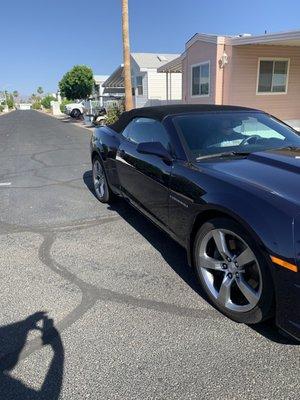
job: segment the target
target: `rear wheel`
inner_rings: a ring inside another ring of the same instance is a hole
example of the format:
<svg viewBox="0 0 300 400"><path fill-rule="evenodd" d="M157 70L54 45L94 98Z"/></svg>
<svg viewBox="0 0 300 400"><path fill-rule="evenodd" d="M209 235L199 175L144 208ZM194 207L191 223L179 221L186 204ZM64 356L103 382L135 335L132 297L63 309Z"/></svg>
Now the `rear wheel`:
<svg viewBox="0 0 300 400"><path fill-rule="evenodd" d="M253 239L240 225L230 219L218 218L205 223L199 230L196 237L194 249L194 258L198 280L212 303L223 313L235 321L252 324L261 322L272 314L273 296L273 286L266 259Z"/></svg>
<svg viewBox="0 0 300 400"><path fill-rule="evenodd" d="M96 196L99 200L100 202L105 203L106 203L112 200L113 196L113 194L108 185L107 180L102 162L99 156L95 156L93 159L92 174L93 172L93 181L94 189Z"/></svg>

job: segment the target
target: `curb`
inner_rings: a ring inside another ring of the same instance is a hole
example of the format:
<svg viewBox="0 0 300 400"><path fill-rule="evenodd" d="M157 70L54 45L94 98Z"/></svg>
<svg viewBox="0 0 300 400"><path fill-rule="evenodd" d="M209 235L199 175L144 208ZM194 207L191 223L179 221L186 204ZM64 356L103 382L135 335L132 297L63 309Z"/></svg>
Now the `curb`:
<svg viewBox="0 0 300 400"><path fill-rule="evenodd" d="M45 111L38 110L34 110L32 111L36 111L44 115L50 116L50 117L54 118L59 121L61 120L61 117L59 116L55 116L49 113L43 112ZM95 127L89 128L85 126L77 124L79 123L73 122L69 122L71 125L76 126L80 128L88 130L90 132L92 132L94 128ZM69 117L65 114L60 115L65 117L63 118Z"/></svg>
<svg viewBox="0 0 300 400"><path fill-rule="evenodd" d="M10 113L18 110L14 109L10 109L9 111L4 113L0 113L0 116L4 116L10 114Z"/></svg>

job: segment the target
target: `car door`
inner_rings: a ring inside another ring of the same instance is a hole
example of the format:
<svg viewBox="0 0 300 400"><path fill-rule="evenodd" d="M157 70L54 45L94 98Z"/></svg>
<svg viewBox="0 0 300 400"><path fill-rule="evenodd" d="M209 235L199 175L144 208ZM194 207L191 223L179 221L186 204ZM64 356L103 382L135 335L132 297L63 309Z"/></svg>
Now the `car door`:
<svg viewBox="0 0 300 400"><path fill-rule="evenodd" d="M117 155L117 166L120 183L124 196L134 202L141 208L153 216L164 225L168 225L168 206L169 186L172 164L155 155L147 154L142 154L137 151L138 143L155 142L159 141L167 150L170 150L170 143L169 136L165 128L159 121L149 118L135 118L127 127L123 133L124 139L120 145Z"/></svg>

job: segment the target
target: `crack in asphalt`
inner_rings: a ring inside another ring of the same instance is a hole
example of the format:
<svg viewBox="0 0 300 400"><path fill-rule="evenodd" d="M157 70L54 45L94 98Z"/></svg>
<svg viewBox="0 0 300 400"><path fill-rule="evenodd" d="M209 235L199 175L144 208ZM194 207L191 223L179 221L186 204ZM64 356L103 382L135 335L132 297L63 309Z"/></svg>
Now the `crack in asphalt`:
<svg viewBox="0 0 300 400"><path fill-rule="evenodd" d="M34 170L30 170L33 172L32 176L35 177L48 181L53 182L46 184L42 185L28 186L19 186L13 185L8 188L11 189L38 189L53 186L64 186L79 190L87 190L84 188L72 185L71 184L78 181L81 181L81 178L75 178L63 181L41 175L37 169L32 169ZM13 176L8 174L2 174L4 175L0 175L2 180L3 179L9 179L13 178ZM76 164L72 166L82 167L88 164ZM47 166L43 168L51 168L52 166L51 167ZM21 175L14 175L19 177Z"/></svg>
<svg viewBox="0 0 300 400"><path fill-rule="evenodd" d="M202 320L208 318L218 320L222 318L214 309L203 310L180 306L165 302L135 297L131 295L96 286L83 280L59 263L52 257L51 252L52 247L55 242L58 233L86 229L93 226L97 226L122 220L121 216L110 216L107 217L89 220L82 220L74 221L70 224L59 224L51 226L22 226L15 224L1 223L3 234L11 234L27 232L39 234L43 237L43 241L39 247L38 252L38 256L41 262L53 272L77 287L82 294L81 301L72 311L61 320L56 323L59 332L63 332L77 321L99 301L116 303L133 307L146 309L183 317L195 318ZM20 355L20 360L25 358L43 347L41 339L37 337L26 343Z"/></svg>
<svg viewBox="0 0 300 400"><path fill-rule="evenodd" d="M50 225L45 224L41 225L19 225L0 221L0 235L5 235L21 233L34 233L40 235L43 239L38 249L38 257L41 262L54 273L75 286L81 291L81 301L75 308L59 321L55 324L61 333L77 321L95 305L97 301L115 303L136 308L150 310L177 316L194 318L202 320L207 318L217 320L222 318L215 309L202 310L149 299L136 297L132 295L115 291L89 283L80 278L66 267L57 262L51 253L52 248L56 240L61 233L81 230L100 225L114 223L123 219L120 215L112 215L106 217L90 219L84 219ZM27 154L28 158L39 165L40 169L37 168L33 169L33 177L39 177L42 179L48 180L53 183L36 186L19 187L13 186L10 190L14 188L29 189L48 187L55 185L67 186L78 189L85 190L87 189L71 185L79 179L60 181L39 175L40 171L48 168L61 167L56 165L50 165L39 157L45 154L60 151L71 151L72 147L65 148L63 144L60 146L53 144L51 149ZM36 337L26 343L20 355L20 360L29 356L43 347L40 337ZM10 135L15 131L15 127L18 121L10 124L8 122L5 130L8 134L4 139L4 144L7 137L7 143ZM11 176L6 168L1 177ZM2 146L1 153L5 152L7 146ZM77 164L78 168L86 165L85 163ZM13 157L19 157L25 154L19 154Z"/></svg>
<svg viewBox="0 0 300 400"><path fill-rule="evenodd" d="M5 178L10 178L19 177L27 174L28 173L34 173L34 176L36 176L35 173L46 169L55 168L60 169L58 168L77 167L82 167L89 166L89 164L87 163L83 163L79 164L71 164L53 165L45 167L40 167L39 169L35 168L27 169L28 170L23 170L20 172L9 172L1 173L0 175L1 179ZM38 176L45 179L52 179L42 176ZM8 168L7 171L9 171Z"/></svg>
<svg viewBox="0 0 300 400"><path fill-rule="evenodd" d="M33 153L30 157L31 160L35 162L39 163L44 167L48 167L51 166L42 160L36 158L37 156L49 153L54 152L61 150L65 150L57 145L55 149L51 149L43 151Z"/></svg>

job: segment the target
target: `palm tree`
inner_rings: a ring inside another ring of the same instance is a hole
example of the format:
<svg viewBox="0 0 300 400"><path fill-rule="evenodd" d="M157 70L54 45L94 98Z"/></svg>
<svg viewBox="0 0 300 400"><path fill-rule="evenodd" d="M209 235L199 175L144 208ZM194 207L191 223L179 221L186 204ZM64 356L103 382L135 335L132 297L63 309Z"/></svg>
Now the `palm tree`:
<svg viewBox="0 0 300 400"><path fill-rule="evenodd" d="M37 89L37 93L40 95L42 95L44 92L42 87L40 85Z"/></svg>
<svg viewBox="0 0 300 400"><path fill-rule="evenodd" d="M36 101L37 97L38 96L34 93L32 93L32 96L31 94L30 99L32 103Z"/></svg>
<svg viewBox="0 0 300 400"><path fill-rule="evenodd" d="M128 0L122 0L122 29L123 47L124 69L124 75L125 97L125 110L128 111L133 108L132 89L131 75L130 54L129 31L128 5Z"/></svg>
<svg viewBox="0 0 300 400"><path fill-rule="evenodd" d="M17 90L14 90L13 92L13 96L16 98L18 98L19 94Z"/></svg>

